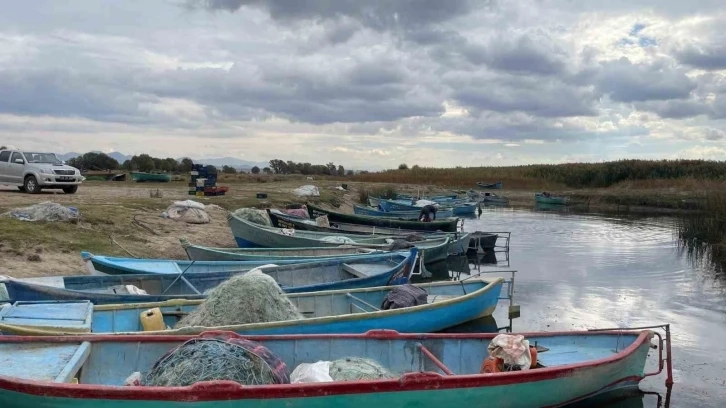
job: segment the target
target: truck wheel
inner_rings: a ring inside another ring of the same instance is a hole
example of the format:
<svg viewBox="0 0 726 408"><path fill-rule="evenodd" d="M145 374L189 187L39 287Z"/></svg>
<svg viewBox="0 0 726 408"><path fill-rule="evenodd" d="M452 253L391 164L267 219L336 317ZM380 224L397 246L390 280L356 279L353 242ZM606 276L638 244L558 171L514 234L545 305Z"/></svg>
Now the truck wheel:
<svg viewBox="0 0 726 408"><path fill-rule="evenodd" d="M24 188L26 192L31 194L35 194L39 193L41 189L35 177L31 175L31 176L26 177L24 184Z"/></svg>
<svg viewBox="0 0 726 408"><path fill-rule="evenodd" d="M67 187L64 187L63 190L65 194L74 194L77 192L78 188L78 186L71 186Z"/></svg>

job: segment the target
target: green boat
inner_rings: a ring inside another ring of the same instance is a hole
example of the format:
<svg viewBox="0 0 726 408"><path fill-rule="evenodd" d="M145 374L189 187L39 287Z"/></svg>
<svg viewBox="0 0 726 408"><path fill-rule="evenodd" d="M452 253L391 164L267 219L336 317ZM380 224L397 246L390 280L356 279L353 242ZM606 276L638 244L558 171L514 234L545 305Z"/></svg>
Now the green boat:
<svg viewBox="0 0 726 408"><path fill-rule="evenodd" d="M555 204L566 205L569 201L569 197L562 197L552 196L548 194L542 193L535 193L535 202L539 203L548 204Z"/></svg>
<svg viewBox="0 0 726 408"><path fill-rule="evenodd" d="M156 173L131 172L132 179L137 182L170 182L172 177L168 174Z"/></svg>

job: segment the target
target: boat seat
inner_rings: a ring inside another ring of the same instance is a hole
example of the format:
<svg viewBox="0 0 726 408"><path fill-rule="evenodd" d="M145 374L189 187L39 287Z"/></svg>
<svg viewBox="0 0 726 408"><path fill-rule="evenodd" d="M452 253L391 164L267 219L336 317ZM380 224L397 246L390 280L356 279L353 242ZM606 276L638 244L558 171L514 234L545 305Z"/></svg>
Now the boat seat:
<svg viewBox="0 0 726 408"><path fill-rule="evenodd" d="M9 376L38 381L61 383L75 383L79 372L89 357L91 349L91 343L86 341L81 343L45 344L0 343L0 375ZM22 368L18 366L18 360L23 362Z"/></svg>
<svg viewBox="0 0 726 408"><path fill-rule="evenodd" d="M348 264L344 263L342 265L342 270L351 274L359 278L365 278L369 276L369 275L363 272Z"/></svg>
<svg viewBox="0 0 726 408"><path fill-rule="evenodd" d="M78 333L90 333L93 310L93 304L89 301L21 301L6 305L0 309L0 323L17 327L43 331L45 329L55 332Z"/></svg>

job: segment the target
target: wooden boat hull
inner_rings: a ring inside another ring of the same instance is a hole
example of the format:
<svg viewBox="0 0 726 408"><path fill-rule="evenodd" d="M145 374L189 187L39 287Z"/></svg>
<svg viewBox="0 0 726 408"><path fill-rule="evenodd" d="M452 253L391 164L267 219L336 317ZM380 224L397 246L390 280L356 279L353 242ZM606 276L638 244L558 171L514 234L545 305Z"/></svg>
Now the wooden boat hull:
<svg viewBox="0 0 726 408"><path fill-rule="evenodd" d="M320 233L312 231L295 231L293 236L280 233L278 229L260 226L235 216L230 216L228 221L234 237L239 247L244 248L264 247L277 248L293 248L329 246L334 247L341 246L340 242L323 241L323 238L331 235L348 237L356 242L350 246L370 248L381 250L390 250L391 246L385 239L396 238L395 236L366 237L361 235L351 234L342 234ZM461 233L453 239L447 235L413 243L421 252L421 256L429 262L446 258L446 253L454 240L465 240L467 233Z"/></svg>
<svg viewBox="0 0 726 408"><path fill-rule="evenodd" d="M289 372L300 363L349 357L352 353L377 360L396 374L396 378L386 380L255 386L245 386L223 381L199 383L184 387L121 386L128 373L145 371L166 352L193 338L189 336L89 336L44 338L42 343L34 343L35 338L0 336L0 356L12 355L22 359L18 363L30 367L34 358L48 362L42 367L17 373L12 366L0 370L0 406L8 408L96 408L102 406L126 408L213 408L222 406L230 408L292 408L331 407L370 408L371 404L394 407L413 407L470 406L472 401L486 401L486 407L503 408L558 407L619 389L636 389L644 376L652 332L608 332L522 333L528 341L550 348L537 356L546 367L522 371L487 374L479 374L479 367L486 356L488 343L497 334L400 334L387 331L377 331L360 335L278 336L246 337L261 343L286 364ZM445 375L417 345L421 345L456 375ZM582 350L596 350L595 357L583 358ZM603 344L614 345L606 351L599 351ZM76 375L79 384L69 384Z"/></svg>
<svg viewBox="0 0 726 408"><path fill-rule="evenodd" d="M374 208L357 205L354 205L354 214L375 217L379 217L396 218L415 221L419 219L420 209L409 211L382 211ZM437 210L437 218L448 218L453 217L453 210Z"/></svg>
<svg viewBox="0 0 726 408"><path fill-rule="evenodd" d="M379 201L379 205L385 213L397 213L404 212L407 214L415 212L420 212L421 208L407 203L403 200L387 200L381 199ZM437 211L437 216L444 216L450 211L452 216L461 215L467 215L474 214L476 210L476 206L475 203L462 203L460 204L456 203L451 205L447 204L441 204L447 207Z"/></svg>
<svg viewBox="0 0 726 408"><path fill-rule="evenodd" d="M390 310L373 310L369 305L379 307L385 296L395 286L288 294L287 296L306 318L298 320L213 327L188 327L180 329L160 331L144 331L139 318L141 312L158 306L164 315L165 325L174 327L179 314L194 310L202 300L176 300L164 303L122 304L93 306L92 317L85 327L93 333L132 333L137 332L150 335L171 334L198 334L207 330L226 330L249 335L361 333L382 328L408 333L427 333L434 332L492 314L496 308L504 281L501 277L489 280L471 279L464 282L439 282L416 284L430 294L429 304ZM81 326L60 327L54 322L50 325L34 315L34 310L23 311L24 304L15 308L8 305L5 312L27 317L16 324L0 320L0 331L9 334L43 335L78 334ZM55 319L65 317L61 305L55 304Z"/></svg>
<svg viewBox="0 0 726 408"><path fill-rule="evenodd" d="M362 235L386 235L397 236L415 234L430 234L427 236L432 236L439 233L436 232L397 228L391 228L368 225L355 224L340 222L331 222L329 227L318 226L314 221L307 219L280 213L273 211L268 211L269 218L273 226L279 228L289 228L299 230L332 233L338 233Z"/></svg>
<svg viewBox="0 0 726 408"><path fill-rule="evenodd" d="M182 245L190 260L201 261L249 261L275 263L279 260L297 260L303 262L307 262L331 259L354 259L360 255L375 254L381 254L388 251L342 245L338 247L283 248L216 248L194 245L184 240Z"/></svg>
<svg viewBox="0 0 726 408"><path fill-rule="evenodd" d="M274 262L240 261L182 261L176 260L123 258L99 256L86 252L82 252L82 257L90 270L107 275L146 274L166 274L177 275L186 270L185 274L193 274L217 272L225 272L238 273L248 271L260 266L272 264ZM272 270L311 270L328 265L340 265L344 263L355 264L385 262L394 259L398 262L402 262L405 257L413 256L409 253L390 252L382 253L364 254L350 257L322 260L300 260L293 262L282 262L276 267L268 268Z"/></svg>
<svg viewBox="0 0 726 408"><path fill-rule="evenodd" d="M503 188L503 184L501 181L494 183L487 183L477 182L477 186L478 186L483 189L501 189Z"/></svg>
<svg viewBox="0 0 726 408"><path fill-rule="evenodd" d="M137 182L171 182L171 176L167 174L160 174L137 172L131 172L132 179Z"/></svg>
<svg viewBox="0 0 726 408"><path fill-rule="evenodd" d="M551 204L564 205L569 202L569 197L559 197L553 196L547 197L541 194L535 193L535 202L545 204Z"/></svg>
<svg viewBox="0 0 726 408"><path fill-rule="evenodd" d="M210 272L185 275L186 279L202 294L197 294L175 275L145 274L102 276L83 276L61 277L63 287L47 285L12 279L0 281L5 286L10 302L27 301L55 301L88 300L94 304L107 304L161 302L176 299L205 299L204 292L217 286L240 272ZM383 263L370 274L337 279L335 275L342 276L341 272L335 270L337 262L316 262L307 264L305 274L291 265L263 269L265 273L275 278L285 293L294 293L365 288L407 283L415 266L417 250L415 248L404 255L396 254L387 255L391 258L391 265ZM133 285L150 293L148 294L115 293L112 288L124 285ZM363 266L353 263L348 265L365 273ZM309 277L317 271L319 277ZM169 288L167 294L163 294L163 288ZM295 285L296 278L300 284Z"/></svg>
<svg viewBox="0 0 726 408"><path fill-rule="evenodd" d="M414 221L387 217L375 217L363 216L355 214L347 214L325 209L311 204L307 204L309 214L312 219L324 215L328 216L330 222L339 222L393 228L411 229L421 231L427 231L434 232L438 231L445 232L457 232L458 218L443 218L437 217L437 220L428 223L415 220Z"/></svg>

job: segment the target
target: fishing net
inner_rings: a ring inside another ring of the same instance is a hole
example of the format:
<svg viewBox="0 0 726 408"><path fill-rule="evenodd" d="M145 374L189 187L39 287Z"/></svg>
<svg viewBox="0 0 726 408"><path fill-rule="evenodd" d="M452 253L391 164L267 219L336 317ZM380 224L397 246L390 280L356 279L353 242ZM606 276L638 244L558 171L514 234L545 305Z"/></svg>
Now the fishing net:
<svg viewBox="0 0 726 408"><path fill-rule="evenodd" d="M243 275L237 275L224 282L209 292L205 301L176 324L175 328L198 326L204 326L209 327L292 320L304 318L296 307L286 296L273 278L258 271L253 270Z"/></svg>
<svg viewBox="0 0 726 408"><path fill-rule="evenodd" d="M396 377L386 369L373 360L355 357L351 357L331 361L329 367L329 375L335 381L346 381L371 380L392 378Z"/></svg>
<svg viewBox="0 0 726 408"><path fill-rule="evenodd" d="M76 208L63 206L57 203L48 201L26 207L14 209L4 215L16 218L23 221L46 221L50 222L57 221L76 221L79 219L80 215Z"/></svg>
<svg viewBox="0 0 726 408"><path fill-rule="evenodd" d="M407 249L411 248L416 246L414 245L409 242L405 240L399 239L387 239L386 242L390 245L389 247L391 251L406 249Z"/></svg>
<svg viewBox="0 0 726 408"><path fill-rule="evenodd" d="M211 221L210 217L205 210L205 205L191 200L187 200L185 201L175 201L167 210L162 213L162 217L183 221L190 224L203 224L210 223Z"/></svg>
<svg viewBox="0 0 726 408"><path fill-rule="evenodd" d="M425 235L419 234L414 233L412 234L406 235L404 238L405 241L412 242L418 242L425 241L426 239Z"/></svg>
<svg viewBox="0 0 726 408"><path fill-rule="evenodd" d="M234 216L241 218L253 223L266 226L272 226L272 224L267 213L265 211L252 208L241 208L233 212Z"/></svg>
<svg viewBox="0 0 726 408"><path fill-rule="evenodd" d="M245 385L285 384L290 382L286 365L265 347L258 343L238 338L195 338L166 353L163 357L156 361L152 368L143 379L143 386L186 386L203 381L226 380L232 381Z"/></svg>

